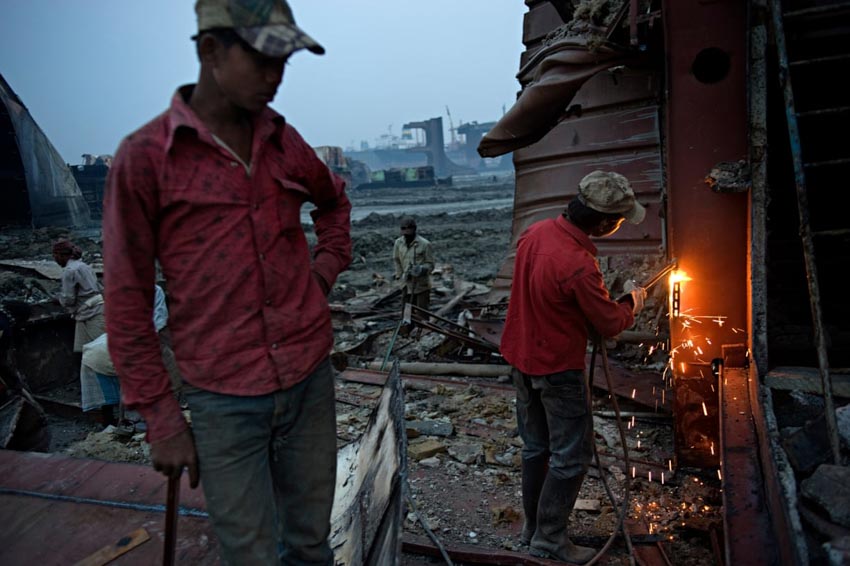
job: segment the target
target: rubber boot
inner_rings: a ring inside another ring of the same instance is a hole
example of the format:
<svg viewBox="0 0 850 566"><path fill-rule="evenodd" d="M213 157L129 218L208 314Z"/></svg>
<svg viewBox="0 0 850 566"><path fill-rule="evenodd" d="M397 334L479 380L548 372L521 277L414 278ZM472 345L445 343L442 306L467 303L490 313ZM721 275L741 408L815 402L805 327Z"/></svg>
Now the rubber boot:
<svg viewBox="0 0 850 566"><path fill-rule="evenodd" d="M521 545L528 545L536 531L538 504L540 495L546 476L548 464L548 455L542 455L534 458L522 460L522 501L525 518L523 527L520 536Z"/></svg>
<svg viewBox="0 0 850 566"><path fill-rule="evenodd" d="M585 475L564 479L554 478L550 472L546 478L540 496L537 517L537 528L530 544L530 552L533 556L551 558L574 564L584 564L594 557L596 553L594 549L573 544L568 537L567 525Z"/></svg>
<svg viewBox="0 0 850 566"><path fill-rule="evenodd" d="M103 405L100 409L100 418L101 424L105 426L114 425L118 424L116 419L115 412L116 405Z"/></svg>

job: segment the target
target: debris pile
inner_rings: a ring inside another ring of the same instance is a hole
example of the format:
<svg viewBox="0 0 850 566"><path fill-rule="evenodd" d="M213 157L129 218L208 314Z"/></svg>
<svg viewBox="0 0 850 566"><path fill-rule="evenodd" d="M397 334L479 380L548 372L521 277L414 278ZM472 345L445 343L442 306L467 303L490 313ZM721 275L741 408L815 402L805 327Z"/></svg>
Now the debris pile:
<svg viewBox="0 0 850 566"><path fill-rule="evenodd" d="M472 546L486 553L524 553L517 536L522 524L520 484L521 441L517 433L513 392L508 367L498 354L499 321L507 310L504 302L489 303L490 289L508 250L512 215L510 209L490 209L454 214L418 214L419 233L433 243L436 258L430 311L411 314L415 327L408 335L398 331L403 314L399 287L393 279L392 245L399 232L398 221L412 207L438 201L505 198L513 188L487 187L465 190L446 187L417 192L411 189L351 194L355 206L396 204L396 213L367 216L353 223L355 259L349 271L342 274L330 297L336 339L332 359L337 372L337 436L340 449L361 437L380 399L383 377L393 360L399 360L403 374L410 499L404 526L405 548L410 552L430 543L422 522L449 550ZM596 443L604 476L615 497L622 497L630 481L629 529L637 546L659 548L677 564L713 564L711 540L720 525L719 481L695 471L672 469L672 418L667 406L631 398L632 384L617 389L632 469L626 467L620 435L599 364L594 389ZM55 290L57 278L44 275L51 263L50 242L63 236L81 244L88 260L99 266L100 236L55 229L3 234L0 280L4 297L22 297L36 305ZM52 443L51 449L82 457L148 464L150 451L141 432L94 426L91 419L50 416L51 428L64 431ZM666 339L666 297L660 287L651 293L634 329L640 336L608 343L612 365L653 375L656 381L640 387L662 390L667 353L659 347ZM598 471L592 471L584 486L575 520L576 541L601 548L616 526L620 509L609 501ZM600 258L608 286L616 293L629 278L641 282L660 266L642 258ZM613 563L623 563L625 550L620 539L609 552ZM68 383L59 388L71 400L79 392L77 383ZM39 267L15 264L24 260L41 262Z"/></svg>

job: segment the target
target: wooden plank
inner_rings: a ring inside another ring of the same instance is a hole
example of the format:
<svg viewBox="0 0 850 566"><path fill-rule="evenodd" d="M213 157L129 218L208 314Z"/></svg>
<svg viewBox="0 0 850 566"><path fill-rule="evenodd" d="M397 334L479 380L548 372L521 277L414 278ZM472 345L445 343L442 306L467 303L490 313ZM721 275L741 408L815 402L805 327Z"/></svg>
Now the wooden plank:
<svg viewBox="0 0 850 566"><path fill-rule="evenodd" d="M89 556L77 562L74 566L102 566L151 539L148 533L144 528L140 528L112 544L106 546Z"/></svg>
<svg viewBox="0 0 850 566"><path fill-rule="evenodd" d="M820 375L818 368L788 366L775 368L769 371L765 378L765 385L775 389L794 391L799 391L816 394L823 394ZM843 370L839 371L832 370L830 374L832 381L832 395L839 397L850 398L850 374Z"/></svg>

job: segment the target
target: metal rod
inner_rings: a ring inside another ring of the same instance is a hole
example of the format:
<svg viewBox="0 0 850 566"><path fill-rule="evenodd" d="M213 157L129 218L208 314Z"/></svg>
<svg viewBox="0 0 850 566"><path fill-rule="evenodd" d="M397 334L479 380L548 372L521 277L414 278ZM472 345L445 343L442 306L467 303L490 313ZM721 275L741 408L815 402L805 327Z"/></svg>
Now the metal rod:
<svg viewBox="0 0 850 566"><path fill-rule="evenodd" d="M780 82L783 89L788 130L795 176L795 182L798 206L800 236L802 241L818 360L825 405L825 417L827 430L835 464L840 466L841 460L840 447L825 338L821 312L819 283L809 216L808 197L802 155L801 141L798 127L784 32L781 0L770 0L770 8L778 57Z"/></svg>
<svg viewBox="0 0 850 566"><path fill-rule="evenodd" d="M168 481L164 541L163 566L173 566L175 553L176 543L177 529L180 476L174 477L170 475Z"/></svg>
<svg viewBox="0 0 850 566"><path fill-rule="evenodd" d="M146 504L107 500L55 494L10 488L0 487L0 495L9 495L25 497L30 497L55 501L68 502L78 504L83 504L98 505L112 508L127 509L137 511L155 513L161 513L165 511L165 506L157 504ZM179 509L179 515L201 518L209 518L209 514L205 511L197 509L184 507Z"/></svg>
<svg viewBox="0 0 850 566"><path fill-rule="evenodd" d="M648 281L644 284L644 288L648 289L652 287L656 284L666 275L673 270L677 268L678 262L677 258L673 258L669 263L660 270Z"/></svg>

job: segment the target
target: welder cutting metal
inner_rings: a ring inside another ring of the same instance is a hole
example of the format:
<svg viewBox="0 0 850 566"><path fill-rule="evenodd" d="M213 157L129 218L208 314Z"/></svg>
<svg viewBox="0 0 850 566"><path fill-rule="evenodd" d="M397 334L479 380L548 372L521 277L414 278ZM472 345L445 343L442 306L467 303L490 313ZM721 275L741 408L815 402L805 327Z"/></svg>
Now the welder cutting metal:
<svg viewBox="0 0 850 566"><path fill-rule="evenodd" d="M577 194L559 217L536 222L524 232L518 240L510 300L500 347L502 355L513 366L513 380L516 388L518 429L524 444L522 455L522 494L525 519L520 542L530 545L530 554L580 564L590 561L597 551L573 544L568 535L568 521L593 456L593 433L589 386L585 377L585 363L589 333L593 332L604 338L615 336L634 324L636 315L644 306L646 290L631 282L627 283L624 296L617 300L611 299L596 258L597 249L590 238L613 235L625 221L635 224L642 223L646 210L637 200L627 178L615 172L593 171L580 181Z"/></svg>

